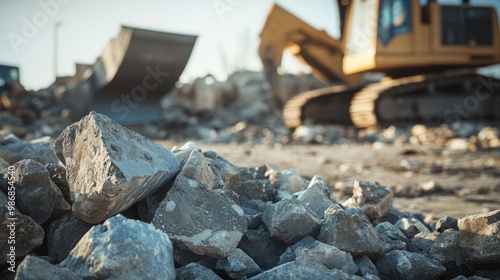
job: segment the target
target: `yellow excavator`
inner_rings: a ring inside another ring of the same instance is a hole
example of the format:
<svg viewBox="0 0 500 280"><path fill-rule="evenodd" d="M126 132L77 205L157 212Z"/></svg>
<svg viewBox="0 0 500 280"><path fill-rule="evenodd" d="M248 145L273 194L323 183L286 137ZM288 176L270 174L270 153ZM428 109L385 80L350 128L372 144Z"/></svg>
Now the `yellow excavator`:
<svg viewBox="0 0 500 280"><path fill-rule="evenodd" d="M450 122L465 118L478 119L488 118L500 120L500 80L478 74L476 68L500 63L500 35L498 17L494 7L472 5L466 0L457 5L442 4L432 0L424 4L417 0L337 0L340 21L341 35L339 39L332 38L324 31L316 29L276 4L272 6L262 31L259 52L277 106L283 106L283 115L286 125L293 129L307 122L344 124L364 128L401 122L429 121ZM292 52L298 59L311 67L312 74L321 80L335 85L291 96L286 90L279 74L282 57L284 50ZM363 77L368 72L386 74L382 80L368 84Z"/></svg>

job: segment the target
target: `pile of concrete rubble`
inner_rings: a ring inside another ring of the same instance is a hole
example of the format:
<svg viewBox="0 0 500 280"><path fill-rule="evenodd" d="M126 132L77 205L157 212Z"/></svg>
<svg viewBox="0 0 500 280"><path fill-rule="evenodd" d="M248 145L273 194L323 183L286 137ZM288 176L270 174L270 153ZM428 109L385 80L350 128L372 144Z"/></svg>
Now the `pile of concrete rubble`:
<svg viewBox="0 0 500 280"><path fill-rule="evenodd" d="M56 140L24 142L12 135L1 140L0 167L2 171L1 192L0 262L2 279L500 279L500 210L455 219L448 217L431 224L425 223L423 216L399 211L390 206L394 191L375 182L355 181L352 196L340 204L325 180L317 176L309 181L265 166L254 168L236 167L213 151L203 151L193 142L169 149L115 123L105 116L92 112L78 122L67 127Z"/></svg>
<svg viewBox="0 0 500 280"><path fill-rule="evenodd" d="M337 125L319 125L307 124L299 127L292 132L284 125L280 111L274 108L269 86L263 73L243 71L232 74L223 83L210 76L196 79L191 83L182 85L166 94L161 104L162 118L156 122L128 127L152 139L166 139L180 141L187 139L213 143L243 143L247 142L273 145L278 144L342 144L367 143L375 146L412 144L417 145L435 145L452 150L470 151L500 148L500 136L498 124L483 122L459 122L434 126L409 124L376 129L363 130ZM4 131L8 131L25 140L31 140L46 136L57 137L65 127L81 117L78 103L85 103L85 97L66 96L63 90L55 86L35 92L28 92L19 86L8 92L0 95L0 134ZM311 75L289 75L283 76L285 86L290 95L325 86Z"/></svg>

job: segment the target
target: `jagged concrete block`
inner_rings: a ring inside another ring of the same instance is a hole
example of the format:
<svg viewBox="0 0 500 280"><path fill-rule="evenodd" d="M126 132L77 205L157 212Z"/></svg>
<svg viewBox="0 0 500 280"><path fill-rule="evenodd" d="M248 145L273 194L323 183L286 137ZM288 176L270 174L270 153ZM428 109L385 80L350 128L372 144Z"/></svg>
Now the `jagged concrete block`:
<svg viewBox="0 0 500 280"><path fill-rule="evenodd" d="M80 219L86 222L96 224L126 209L135 203L145 198L172 179L180 169L180 163L174 155L163 146L155 143L140 135L119 125L106 116L92 112L76 123L66 128L55 142L55 149L59 158L66 166L67 178L70 188L73 205L73 213Z"/></svg>
<svg viewBox="0 0 500 280"><path fill-rule="evenodd" d="M354 183L353 196L342 204L345 206L354 208L358 207L362 209L365 213L372 221L377 219L385 215L388 210L393 197L393 193L392 189L388 187L382 186L377 182L361 181L356 180Z"/></svg>
<svg viewBox="0 0 500 280"><path fill-rule="evenodd" d="M54 261L59 262L66 258L70 252L85 234L93 225L80 220L71 213L67 213L53 221L48 228L47 237L47 248L48 254Z"/></svg>
<svg viewBox="0 0 500 280"><path fill-rule="evenodd" d="M50 137L44 137L39 139L35 139L30 141L23 141L18 138L12 134L10 134L5 137L0 139L0 157L10 164L14 164L14 163L24 159L30 159L34 160L43 164L56 163L59 161L54 152L52 148L51 141Z"/></svg>
<svg viewBox="0 0 500 280"><path fill-rule="evenodd" d="M174 266L173 247L168 235L143 222L127 219L120 214L105 221L102 225L98 225L89 230L73 249L67 258L57 266L68 268L76 274L85 279L175 279L176 274Z"/></svg>
<svg viewBox="0 0 500 280"><path fill-rule="evenodd" d="M27 256L19 265L18 269L16 273L16 280L38 280L42 279L61 280L83 280L83 278L77 275L68 269L66 268L56 266L40 258L33 256Z"/></svg>
<svg viewBox="0 0 500 280"><path fill-rule="evenodd" d="M156 211L152 224L157 228L167 233L176 247L189 250L197 255L206 255L218 258L226 258L230 252L236 248L247 226L247 220L241 207L230 197L226 193L211 189L197 181L192 180L179 175L176 179L172 188L168 192Z"/></svg>
<svg viewBox="0 0 500 280"><path fill-rule="evenodd" d="M335 202L332 198L326 181L318 176L314 176L309 184L307 189L300 194L297 198L300 201L320 218L322 219L324 216L324 211L330 207L333 207L339 209L343 208Z"/></svg>
<svg viewBox="0 0 500 280"><path fill-rule="evenodd" d="M220 156L220 155L213 151L204 151L203 154L207 160L213 172L214 176L214 188L222 188L233 191L237 192L240 186L240 176L238 168Z"/></svg>
<svg viewBox="0 0 500 280"><path fill-rule="evenodd" d="M62 215L65 211L69 211L72 207L65 200L60 190L50 178L49 173L42 164L30 159L22 160L14 164L13 179L16 189L16 202L17 206L22 213L29 216L40 225L46 222L49 218L53 218Z"/></svg>
<svg viewBox="0 0 500 280"><path fill-rule="evenodd" d="M309 235L317 233L321 223L318 217L308 209L299 201L294 198L290 200L284 200L266 207L263 216L264 223L269 231L270 235L283 241L288 244L292 244L300 240Z"/></svg>
<svg viewBox="0 0 500 280"><path fill-rule="evenodd" d="M446 269L437 261L427 257L422 254L399 250L395 250L388 253L379 259L378 260L376 265L380 278L384 280L386 279L407 280L433 279L438 280L445 273Z"/></svg>
<svg viewBox="0 0 500 280"><path fill-rule="evenodd" d="M330 208L325 211L325 218L321 228L321 231L318 237L318 240L324 243L331 245L348 252L355 257L368 256L381 256L390 248L384 239L366 219L356 214L351 214L345 211Z"/></svg>
<svg viewBox="0 0 500 280"><path fill-rule="evenodd" d="M44 237L44 232L43 228L29 217L22 214L12 205L8 205L12 200L0 190L0 265L4 264L8 261L12 261L26 255L33 249L42 245ZM15 250L11 250L11 245L15 245Z"/></svg>
<svg viewBox="0 0 500 280"><path fill-rule="evenodd" d="M220 270L225 270L228 275L233 279L242 279L250 277L255 275L261 272L260 267L256 264L252 258L248 256L245 252L237 248L231 252L227 258L217 260L216 268Z"/></svg>

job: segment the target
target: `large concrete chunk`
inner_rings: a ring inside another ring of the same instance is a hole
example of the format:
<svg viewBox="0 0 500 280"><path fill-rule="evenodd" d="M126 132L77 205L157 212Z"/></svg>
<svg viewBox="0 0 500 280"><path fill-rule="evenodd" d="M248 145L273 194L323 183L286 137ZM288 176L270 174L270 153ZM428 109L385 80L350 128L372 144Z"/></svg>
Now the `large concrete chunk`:
<svg viewBox="0 0 500 280"><path fill-rule="evenodd" d="M389 208L393 195L392 189L388 187L382 186L377 182L360 181L356 180L354 183L353 195L350 199L343 203L344 206L356 208L357 207L361 208L365 213L372 221L377 219L385 215Z"/></svg>
<svg viewBox="0 0 500 280"><path fill-rule="evenodd" d="M0 158L2 158L7 162L11 164L15 164L14 163L24 159L32 159L43 164L55 163L59 162L51 147L50 138L46 137L25 142L24 142L12 134L10 134L4 138L0 138Z"/></svg>
<svg viewBox="0 0 500 280"><path fill-rule="evenodd" d="M37 280L41 279L62 280L83 280L83 279L68 269L66 268L58 267L40 258L33 256L27 256L19 266L16 275L16 280Z"/></svg>
<svg viewBox="0 0 500 280"><path fill-rule="evenodd" d="M283 264L259 274L249 279L250 280L260 280L269 279L278 280L301 279L309 279L313 280L318 279L335 279L356 280L360 280L364 279L355 275L350 275L340 270L336 269L330 270L322 265L315 262L310 262L294 261Z"/></svg>
<svg viewBox="0 0 500 280"><path fill-rule="evenodd" d="M242 250L237 248L237 249L232 251L227 258L217 260L216 268L220 270L224 270L232 279L242 279L253 276L261 272L260 267L255 263L253 259L246 254Z"/></svg>
<svg viewBox="0 0 500 280"><path fill-rule="evenodd" d="M284 200L274 204L269 205L266 209L263 215L263 219L264 223L268 229L271 236L279 239L289 244L292 244L300 240L309 235L316 233L320 226L321 222L316 215L304 206L301 202L294 198L290 200Z"/></svg>
<svg viewBox="0 0 500 280"><path fill-rule="evenodd" d="M26 255L33 249L42 245L44 237L44 231L40 225L39 225L29 217L22 214L13 206L9 205L9 202L14 201L12 197L8 197L0 190L0 266L4 264L8 261L12 261L14 265L16 257L19 258ZM15 245L15 250L11 250L11 245Z"/></svg>
<svg viewBox="0 0 500 280"><path fill-rule="evenodd" d="M466 253L468 261L473 264L492 265L500 266L500 210L496 210L488 213L467 216L458 220L459 234L459 245L463 250Z"/></svg>
<svg viewBox="0 0 500 280"><path fill-rule="evenodd" d="M75 217L72 213L67 213L52 222L48 228L47 239L47 248L48 254L54 261L59 262L66 258L70 252L85 234L93 225L84 222Z"/></svg>
<svg viewBox="0 0 500 280"><path fill-rule="evenodd" d="M223 188L228 190L237 191L240 186L240 176L238 168L220 156L220 155L213 151L207 151L202 153L207 160L213 172L214 176L214 188Z"/></svg>
<svg viewBox="0 0 500 280"><path fill-rule="evenodd" d="M314 176L309 184L308 188L296 198L300 201L320 218L324 218L324 211L330 207L341 209L341 206L336 203L336 201L332 200L330 192L328 188L327 182L319 176Z"/></svg>
<svg viewBox="0 0 500 280"><path fill-rule="evenodd" d="M381 279L386 280L404 280L439 279L445 272L445 268L437 261L418 253L409 252L407 251L396 250L388 253L378 260L376 265Z"/></svg>
<svg viewBox="0 0 500 280"><path fill-rule="evenodd" d="M66 128L55 142L55 149L60 159L66 166L67 178L70 188L74 214L80 219L89 223L98 223L126 209L135 203L145 198L170 180L180 170L180 163L174 155L163 146L155 143L136 133L120 126L105 116L92 112L76 123Z"/></svg>
<svg viewBox="0 0 500 280"><path fill-rule="evenodd" d="M50 218L56 217L71 209L71 207L65 200L60 190L50 178L49 173L44 166L33 160L29 159L27 160L22 160L13 165L14 168L12 181L15 182L16 190L16 202L19 209L22 213L29 216L40 225L44 223Z"/></svg>
<svg viewBox="0 0 500 280"><path fill-rule="evenodd" d="M167 235L148 224L138 221L131 220L119 215L105 221L104 224L95 226L86 233L69 255L59 266L68 268L76 274L86 279L175 279L176 272L174 266L172 243Z"/></svg>
<svg viewBox="0 0 500 280"><path fill-rule="evenodd" d="M319 263L329 269L338 269L350 274L354 274L359 270L353 260L352 256L348 253L341 250L335 247L318 241L309 236L308 236L295 244L287 248L284 254L280 258L279 265L297 260L305 262L312 262Z"/></svg>
<svg viewBox="0 0 500 280"><path fill-rule="evenodd" d="M369 256L382 256L388 249L388 245L384 239L366 219L356 214L351 214L345 211L330 208L325 211L325 217L318 240L322 242L336 247L344 251L351 253L354 257Z"/></svg>
<svg viewBox="0 0 500 280"><path fill-rule="evenodd" d="M207 186L179 175L172 188L166 195L164 199L160 204L152 221L153 225L167 233L177 247L188 250L199 255L206 255L218 258L223 258L228 256L230 252L236 248L247 226L247 221L243 211L234 201L223 192L212 190Z"/></svg>

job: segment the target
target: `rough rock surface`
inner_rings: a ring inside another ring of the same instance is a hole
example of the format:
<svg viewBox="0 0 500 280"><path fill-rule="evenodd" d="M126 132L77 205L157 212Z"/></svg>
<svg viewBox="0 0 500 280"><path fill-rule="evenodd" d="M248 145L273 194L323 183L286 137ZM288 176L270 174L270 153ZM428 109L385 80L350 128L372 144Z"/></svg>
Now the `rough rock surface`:
<svg viewBox="0 0 500 280"><path fill-rule="evenodd" d="M362 276L373 275L378 276L378 272L376 267L374 263L366 256L364 256L354 260L354 261L357 266L359 270L359 272Z"/></svg>
<svg viewBox="0 0 500 280"><path fill-rule="evenodd" d="M444 230L451 229L458 230L458 223L457 219L452 218L447 216L438 220L435 225L436 231L441 232L446 231Z"/></svg>
<svg viewBox="0 0 500 280"><path fill-rule="evenodd" d="M355 214L350 214L346 211L329 208L325 212L325 218L322 225L318 240L322 242L336 247L341 250L349 252L353 257L368 256L381 256L389 249L388 245L384 239L367 220Z"/></svg>
<svg viewBox="0 0 500 280"><path fill-rule="evenodd" d="M379 273L380 278L384 280L395 279L415 280L426 279L432 280L433 279L439 279L445 272L445 268L438 262L421 254L399 250L395 250L386 254L378 260L376 265Z"/></svg>
<svg viewBox="0 0 500 280"><path fill-rule="evenodd" d="M94 226L91 230L86 233L69 255L59 266L67 268L83 278L128 279L174 279L176 274L174 269L173 250L172 243L167 235L148 224L138 221L130 220L120 215L118 215L107 220L101 225Z"/></svg>
<svg viewBox="0 0 500 280"><path fill-rule="evenodd" d="M417 234L411 239L411 240L416 252L424 252L428 250L432 245L439 235L441 233L437 232L421 232Z"/></svg>
<svg viewBox="0 0 500 280"><path fill-rule="evenodd" d="M29 159L27 160L22 160L14 164L13 180L16 187L16 203L20 211L29 216L39 224L43 224L50 218L56 217L71 209L71 206L67 203L58 187L53 183L49 177L49 172L39 163L33 160Z"/></svg>
<svg viewBox="0 0 500 280"><path fill-rule="evenodd" d="M221 280L223 279L218 276L211 270L197 263L191 263L187 265L176 269L176 271L177 275L175 279L178 280L191 280L195 279L212 280Z"/></svg>
<svg viewBox="0 0 500 280"><path fill-rule="evenodd" d="M247 221L243 211L234 201L223 193L212 190L198 182L179 175L176 179L174 185L160 204L151 223L157 228L167 233L174 243L174 245L200 255L207 255L220 258L227 257L232 250L236 248L247 226Z"/></svg>
<svg viewBox="0 0 500 280"><path fill-rule="evenodd" d="M214 175L214 188L218 189L221 188L234 191L236 192L240 186L240 176L238 168L220 156L220 155L213 151L204 151L203 154L212 170Z"/></svg>
<svg viewBox="0 0 500 280"><path fill-rule="evenodd" d="M8 198L1 190L0 192L0 251L0 265L4 264L11 258L7 254L11 254L10 245L7 241L15 238L15 255L19 258L26 255L33 249L42 245L44 237L44 231L40 225L39 225L29 217L22 214L15 207L12 209L8 209ZM12 227L8 227L14 222L15 226L14 235L11 231ZM15 221L9 220L9 218L18 218Z"/></svg>
<svg viewBox="0 0 500 280"><path fill-rule="evenodd" d="M238 246L240 248L248 255L263 269L269 269L275 266L278 262L281 254L287 249L286 244L282 241L271 237L267 231L262 227L255 230L246 230Z"/></svg>
<svg viewBox="0 0 500 280"><path fill-rule="evenodd" d="M350 275L340 270L336 269L330 270L320 264L313 262L309 262L293 261L278 266L272 269L268 270L249 279L249 280L272 279L278 280L299 279L335 279L356 280L360 280L364 278L354 275Z"/></svg>
<svg viewBox="0 0 500 280"><path fill-rule="evenodd" d="M323 265L328 269L338 269L349 274L354 274L358 271L358 267L355 264L351 255L333 246L320 242L309 236L308 236L290 247L281 255L280 260L278 264L282 264L296 260L305 262L318 263Z"/></svg>
<svg viewBox="0 0 500 280"><path fill-rule="evenodd" d="M279 239L289 244L292 244L304 238L305 236L313 234L319 229L321 222L317 217L317 216L304 206L301 202L296 199L289 200L284 200L274 204L268 205L263 215L263 219L264 223L268 229L271 236Z"/></svg>
<svg viewBox="0 0 500 280"><path fill-rule="evenodd" d="M447 229L438 236L429 249L428 255L443 264L449 263L451 262L460 264L464 262L464 258L463 253L459 245L459 232L455 230L451 229Z"/></svg>
<svg viewBox="0 0 500 280"><path fill-rule="evenodd" d="M16 273L16 280L37 280L41 279L62 280L83 280L83 278L77 275L68 269L63 267L59 267L52 264L40 258L33 256L27 256L19 265L18 269Z"/></svg>
<svg viewBox="0 0 500 280"><path fill-rule="evenodd" d="M329 190L327 182L320 177L316 176L313 177L306 190L305 190L296 198L301 202L321 219L324 217L324 211L330 207L341 209L341 206L337 204L335 200L331 198L331 194Z"/></svg>
<svg viewBox="0 0 500 280"><path fill-rule="evenodd" d="M403 218L399 220L394 224L410 239L412 238L417 234L421 232L430 232L430 231L422 222L415 218Z"/></svg>
<svg viewBox="0 0 500 280"><path fill-rule="evenodd" d="M276 193L276 189L272 187L271 182L267 179L259 179L257 180L248 180L242 181L240 186L237 192L240 197L240 201L242 205L249 200L256 199L264 201L271 201L271 202L275 199Z"/></svg>
<svg viewBox="0 0 500 280"><path fill-rule="evenodd" d="M389 251L396 250L404 250L411 249L412 247L411 241L403 234L399 228L393 225L388 222L384 222L375 226L375 228L384 238L390 247ZM411 251L413 250L408 250Z"/></svg>
<svg viewBox="0 0 500 280"><path fill-rule="evenodd" d="M48 254L54 261L59 262L66 258L70 252L85 234L93 225L84 222L75 217L72 213L67 213L58 218L51 223L48 229L47 236L47 246Z"/></svg>
<svg viewBox="0 0 500 280"><path fill-rule="evenodd" d="M490 212L481 214L467 216L458 220L459 234L459 244L466 254L469 262L473 264L479 264L500 266L500 210Z"/></svg>
<svg viewBox="0 0 500 280"><path fill-rule="evenodd" d="M231 251L228 257L217 261L216 268L220 270L224 270L233 279L240 279L253 276L257 274L261 271L260 267L255 263L253 259L246 254L242 250L237 248L236 250Z"/></svg>
<svg viewBox="0 0 500 280"><path fill-rule="evenodd" d="M132 131L118 125L106 116L92 112L76 123L66 128L55 142L55 149L60 160L66 165L67 179L70 187L73 204L73 213L80 219L89 223L98 223L126 209L135 203L148 196L171 179L180 170L180 163L171 152L161 145L155 143Z"/></svg>
<svg viewBox="0 0 500 280"><path fill-rule="evenodd" d="M63 195L64 199L69 203L71 202L70 191L69 185L66 179L66 169L62 166L58 164L56 164L50 163L52 164L48 164L44 167L49 171L50 178L56 185L60 190Z"/></svg>
<svg viewBox="0 0 500 280"><path fill-rule="evenodd" d="M353 196L342 204L342 205L353 208L360 207L371 220L375 220L385 215L389 208L393 195L392 189L388 187L382 186L377 182L360 181L356 180L354 183Z"/></svg>
<svg viewBox="0 0 500 280"><path fill-rule="evenodd" d="M43 164L56 163L59 161L52 149L52 145L49 141L51 137L46 137L25 142L21 140L12 134L5 137L0 137L0 157L10 164L13 164L21 160L26 159L30 159L34 160Z"/></svg>
<svg viewBox="0 0 500 280"><path fill-rule="evenodd" d="M190 151L186 158L182 162L182 167L180 171L178 176L180 176L203 183L213 189L214 184L215 176L209 164L209 162L201 152L201 151L197 149L192 149L190 148L186 151Z"/></svg>

